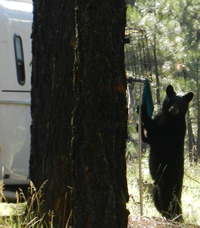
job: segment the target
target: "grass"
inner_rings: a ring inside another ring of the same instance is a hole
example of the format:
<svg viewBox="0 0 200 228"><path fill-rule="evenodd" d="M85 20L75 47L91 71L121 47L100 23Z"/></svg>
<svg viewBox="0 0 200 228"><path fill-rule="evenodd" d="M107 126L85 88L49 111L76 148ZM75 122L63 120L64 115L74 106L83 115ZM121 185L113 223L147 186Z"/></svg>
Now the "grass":
<svg viewBox="0 0 200 228"><path fill-rule="evenodd" d="M26 207L26 203L19 203L17 204L13 203L9 203L1 202L0 205L0 217L7 216L14 216L19 215L19 216L24 214L24 211Z"/></svg>
<svg viewBox="0 0 200 228"><path fill-rule="evenodd" d="M127 161L127 179L130 198L127 206L130 212L128 228L145 227L149 228L150 227L162 228L171 227L189 227L193 228L198 226L193 226L200 224L200 164L196 165L191 165L186 159L185 164L185 171L183 187L182 198L183 216L185 225L181 225L164 220L156 209L152 201L151 192L151 188L153 183L149 173L148 162L148 157L144 156L142 160L142 169L143 191L143 216L140 215L139 177L139 165L137 159ZM27 200L21 191L20 195L24 200L24 202L15 204L11 203L0 202L0 228L53 228L53 213L49 213L49 224L43 224L43 215L40 214L40 210L42 191L43 186L37 191L31 182L29 190L31 196L29 200L29 207L27 207ZM35 213L33 209L33 204L37 204L38 211ZM0 187L0 196L2 196L1 192L4 187ZM187 225L192 224L194 225Z"/></svg>
<svg viewBox="0 0 200 228"><path fill-rule="evenodd" d="M0 228L48 228L53 228L53 213L48 212L49 220L48 226L43 220L44 215L41 215L40 211L40 207L42 203L41 199L43 186L38 190L36 190L32 182L30 182L29 191L30 197L27 199L22 191L19 191L19 194L16 194L17 199L18 203L14 203L0 202ZM2 186L0 187L1 191L0 195L4 198L2 192L3 188ZM25 202L21 203L20 203L20 199ZM37 209L33 211L33 207Z"/></svg>
<svg viewBox="0 0 200 228"><path fill-rule="evenodd" d="M191 165L186 159L185 164L185 172L183 184L182 201L183 215L185 224L192 224L196 225L200 224L200 165ZM128 186L130 198L129 202L127 206L132 216L140 217L140 208L139 185L138 180L139 178L138 163L137 159L132 161L127 161L127 176ZM143 191L143 216L150 218L152 217L161 218L161 216L156 209L152 201L151 193L150 189L153 183L149 173L148 162L148 158L144 157L142 160L142 169ZM146 226L149 227L155 227L153 226Z"/></svg>
<svg viewBox="0 0 200 228"><path fill-rule="evenodd" d="M192 166L187 162L186 161L185 170L184 180L183 187L182 200L183 208L183 212L185 215L185 221L188 222L195 224L200 224L200 175L199 177L200 171L200 164Z"/></svg>

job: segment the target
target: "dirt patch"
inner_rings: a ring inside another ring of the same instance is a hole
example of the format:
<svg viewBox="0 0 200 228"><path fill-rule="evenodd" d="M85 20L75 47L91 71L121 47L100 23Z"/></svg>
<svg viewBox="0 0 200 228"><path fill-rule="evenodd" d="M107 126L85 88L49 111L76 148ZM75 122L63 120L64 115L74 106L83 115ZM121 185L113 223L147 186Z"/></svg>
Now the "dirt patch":
<svg viewBox="0 0 200 228"><path fill-rule="evenodd" d="M185 224L171 221L172 220L166 220L161 218L157 218L141 217L129 216L128 221L128 228L200 228L200 226L196 225L189 224Z"/></svg>

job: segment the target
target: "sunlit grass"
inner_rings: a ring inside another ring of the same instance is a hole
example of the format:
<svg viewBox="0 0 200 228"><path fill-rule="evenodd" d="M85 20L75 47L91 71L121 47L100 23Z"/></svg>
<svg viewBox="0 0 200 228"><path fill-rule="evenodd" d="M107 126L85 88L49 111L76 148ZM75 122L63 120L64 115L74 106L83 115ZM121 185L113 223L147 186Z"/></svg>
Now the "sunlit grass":
<svg viewBox="0 0 200 228"><path fill-rule="evenodd" d="M190 165L186 159L185 164L185 172L183 184L182 199L182 203L184 222L192 224L200 224L200 165ZM128 186L130 198L129 202L127 205L131 215L140 216L140 208L139 185L138 181L139 179L139 169L138 160L133 160L131 161L127 161L127 176ZM161 216L156 209L152 201L152 197L150 192L148 188L153 182L149 173L148 162L148 158L144 157L142 160L142 169L143 191L143 215L149 217L161 217Z"/></svg>
<svg viewBox="0 0 200 228"><path fill-rule="evenodd" d="M1 202L0 205L0 217L5 216L19 216L24 214L26 206L27 205L25 201L25 203L9 203Z"/></svg>
<svg viewBox="0 0 200 228"><path fill-rule="evenodd" d="M184 181L183 186L184 184L182 195L183 212L184 216L186 222L189 222L195 224L200 224L200 165L190 165L189 162L185 162L185 170Z"/></svg>
<svg viewBox="0 0 200 228"><path fill-rule="evenodd" d="M139 169L138 160L133 160L135 161L127 161L127 176L129 195L130 199L127 205L131 215L137 216L141 216L140 211L140 200L139 179ZM153 184L150 176L149 173L147 164L146 159L142 159L142 170L143 188L143 215L150 217L154 216L158 217L162 217L160 215L155 208L155 207L152 200L150 190L148 186L148 185L149 184ZM146 184L144 183L148 183L148 184Z"/></svg>
<svg viewBox="0 0 200 228"><path fill-rule="evenodd" d="M28 199L27 199L24 194L20 189L19 192L16 196L18 203L14 203L0 202L0 227L7 228L53 228L53 213L49 212L48 212L47 216L49 217L48 225L44 220L44 214L42 214L40 209L42 202L41 197L42 199L42 190L45 183L39 188L41 189L36 189L32 182L30 182L29 191L29 195ZM2 199L5 199L2 192L4 186L0 186L1 191L0 195L2 196ZM23 203L19 203L20 199L23 200Z"/></svg>

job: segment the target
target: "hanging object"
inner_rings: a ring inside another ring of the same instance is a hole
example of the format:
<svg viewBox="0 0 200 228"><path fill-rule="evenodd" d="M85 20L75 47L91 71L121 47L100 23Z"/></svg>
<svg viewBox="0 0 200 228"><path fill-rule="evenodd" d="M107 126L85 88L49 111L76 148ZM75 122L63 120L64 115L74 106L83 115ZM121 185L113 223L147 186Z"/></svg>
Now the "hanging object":
<svg viewBox="0 0 200 228"><path fill-rule="evenodd" d="M142 99L142 103L146 108L147 113L149 117L152 117L153 112L154 108L152 96L150 85L149 81L147 78L145 81L145 85L143 90Z"/></svg>
<svg viewBox="0 0 200 228"><path fill-rule="evenodd" d="M150 86L150 83L148 79L152 80L153 69L153 50L148 44L148 36L146 31L139 28L135 28L132 24L127 24L125 32L125 69L129 77L127 78L128 86L128 98L129 118L130 124L133 120L133 109L135 109L135 105L134 103L136 95L139 95L139 100L136 102L140 103L136 109L138 114L138 149L139 171L139 181L140 203L140 215L143 216L143 196L142 183L143 185L142 178L142 166L141 162L142 158L142 145L141 130L142 132L141 125L141 104L144 104L146 107L148 115L151 117L153 113L153 104ZM148 78L146 80L143 78Z"/></svg>

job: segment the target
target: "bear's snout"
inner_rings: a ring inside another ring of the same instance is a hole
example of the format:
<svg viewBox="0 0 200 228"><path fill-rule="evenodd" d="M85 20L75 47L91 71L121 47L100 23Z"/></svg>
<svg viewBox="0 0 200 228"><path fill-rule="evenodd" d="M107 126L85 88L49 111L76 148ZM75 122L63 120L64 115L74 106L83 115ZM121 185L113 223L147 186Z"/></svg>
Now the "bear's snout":
<svg viewBox="0 0 200 228"><path fill-rule="evenodd" d="M175 104L175 105L170 106L169 111L169 113L173 114L171 115L175 115L179 114L179 110L178 105Z"/></svg>

